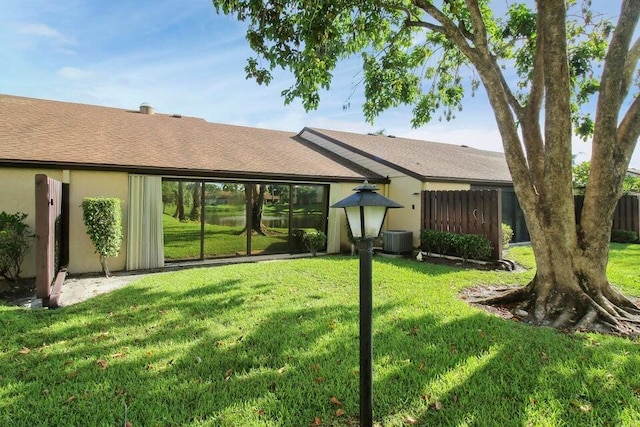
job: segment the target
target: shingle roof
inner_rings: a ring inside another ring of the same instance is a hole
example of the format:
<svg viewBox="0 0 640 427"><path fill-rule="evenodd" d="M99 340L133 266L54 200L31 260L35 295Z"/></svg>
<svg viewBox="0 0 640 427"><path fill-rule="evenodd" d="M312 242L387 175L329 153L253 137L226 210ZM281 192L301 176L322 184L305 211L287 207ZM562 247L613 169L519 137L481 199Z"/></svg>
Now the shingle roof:
<svg viewBox="0 0 640 427"><path fill-rule="evenodd" d="M461 180L478 182L511 183L512 179L503 153L482 150L462 145L457 145L381 135L361 134L321 129L309 129L320 136L324 136L336 144L397 169L403 169L427 180L432 179Z"/></svg>
<svg viewBox="0 0 640 427"><path fill-rule="evenodd" d="M341 163L311 147L293 133L238 126L211 123L199 118L160 114L149 115L121 109L4 95L0 95L0 163L74 166L143 171L177 175L200 174L204 176L241 174L246 177L265 177L325 178L362 181L364 177L375 178L373 173L345 163Z"/></svg>

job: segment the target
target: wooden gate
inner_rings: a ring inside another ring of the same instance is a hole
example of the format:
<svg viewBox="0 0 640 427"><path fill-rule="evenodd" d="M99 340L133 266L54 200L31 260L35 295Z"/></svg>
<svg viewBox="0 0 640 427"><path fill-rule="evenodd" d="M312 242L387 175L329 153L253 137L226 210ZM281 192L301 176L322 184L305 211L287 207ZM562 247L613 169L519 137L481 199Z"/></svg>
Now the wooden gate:
<svg viewBox="0 0 640 427"><path fill-rule="evenodd" d="M61 182L48 177L42 174L37 174L35 178L36 195L36 231L36 296L42 299L44 306L57 307L66 272L58 274L62 253L62 207L63 195Z"/></svg>
<svg viewBox="0 0 640 427"><path fill-rule="evenodd" d="M502 210L502 199L500 190L472 190L468 191L422 191L422 214L421 229L430 229L461 234L471 234L482 235L488 238L493 246L492 259L497 260L502 260L502 240L501 236Z"/></svg>

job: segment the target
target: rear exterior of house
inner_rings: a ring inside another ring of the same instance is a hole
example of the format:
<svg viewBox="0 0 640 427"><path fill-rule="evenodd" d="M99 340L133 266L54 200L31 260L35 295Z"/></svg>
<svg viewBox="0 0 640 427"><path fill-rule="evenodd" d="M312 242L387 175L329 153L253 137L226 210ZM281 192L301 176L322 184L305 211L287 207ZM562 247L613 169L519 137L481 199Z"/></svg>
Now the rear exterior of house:
<svg viewBox="0 0 640 427"><path fill-rule="evenodd" d="M0 209L9 213L24 212L31 230L35 230L35 175L44 174L62 182L67 189L68 236L64 236L69 255L68 271L73 274L100 271L99 259L86 233L80 205L85 197L115 197L122 201L124 240L119 256L109 260L111 271L161 268L166 262L224 257L249 256L267 253L289 253L302 250L293 237L296 229L325 232L328 238L326 252L339 252L344 225L342 212L327 209L329 205L350 194L353 188L367 179L384 187L388 180L355 164L322 152L291 133L210 123L201 119L154 113L147 105L135 111L0 95ZM199 187L204 209L188 231L180 231L181 223L172 217L176 207L167 202L167 188L183 187L185 199L193 206L193 189ZM280 223L274 222L267 229L267 237L241 231L251 222L250 205L261 193L266 213L288 212ZM181 236L167 234L167 224L178 227L177 232L196 240L196 251L180 252ZM238 208L220 221L232 216L237 224L209 224L206 213L228 210L232 207ZM23 278L35 275L35 252L31 249L23 265ZM276 203L273 192L280 192Z"/></svg>
<svg viewBox="0 0 640 427"><path fill-rule="evenodd" d="M138 109L130 110L0 95L0 211L28 213L28 225L35 231L35 175L43 174L62 182L66 197L64 214L68 217L69 231L63 238L68 250L68 270L71 274L100 271L99 259L86 233L80 205L85 197L115 197L122 201L124 241L119 256L109 260L111 271L159 268L170 262L306 252L299 239L300 232L323 231L327 236L326 253L337 253L350 247L344 212L328 207L350 194L365 180L377 185L381 194L406 207L389 211L385 229L412 231L414 248L418 246L421 227L421 192L439 190L503 189L503 197L513 194L511 181L503 154L461 146L378 135L366 135L309 128L293 133L212 123L196 118L154 113L153 108L144 104ZM23 264L23 277L34 276L35 254L32 249ZM183 201L182 215L191 221L180 221L179 199Z"/></svg>

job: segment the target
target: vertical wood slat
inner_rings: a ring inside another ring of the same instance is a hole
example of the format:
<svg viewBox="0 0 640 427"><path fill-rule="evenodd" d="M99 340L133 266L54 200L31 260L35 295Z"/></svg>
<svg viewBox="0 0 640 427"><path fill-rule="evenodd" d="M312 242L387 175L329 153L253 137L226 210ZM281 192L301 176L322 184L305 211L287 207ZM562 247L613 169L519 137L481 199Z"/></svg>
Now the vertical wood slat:
<svg viewBox="0 0 640 427"><path fill-rule="evenodd" d="M62 183L50 178L43 174L37 174L35 178L36 216L36 296L43 299L46 306L51 292L51 286L58 269L60 260L60 243L62 204Z"/></svg>
<svg viewBox="0 0 640 427"><path fill-rule="evenodd" d="M501 237L502 205L500 190L474 190L472 191L424 191L422 199L423 203L421 228L442 231L447 231L459 234L476 234L485 235L491 242L494 248L492 257L497 260L502 259L502 241Z"/></svg>

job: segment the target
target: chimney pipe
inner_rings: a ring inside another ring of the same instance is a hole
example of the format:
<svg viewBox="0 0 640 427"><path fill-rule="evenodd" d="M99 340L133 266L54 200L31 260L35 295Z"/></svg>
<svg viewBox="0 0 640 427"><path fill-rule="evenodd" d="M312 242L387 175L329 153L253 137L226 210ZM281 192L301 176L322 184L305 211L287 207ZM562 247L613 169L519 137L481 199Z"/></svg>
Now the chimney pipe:
<svg viewBox="0 0 640 427"><path fill-rule="evenodd" d="M139 109L140 113L149 115L153 115L155 112L153 106L146 102L141 104Z"/></svg>

